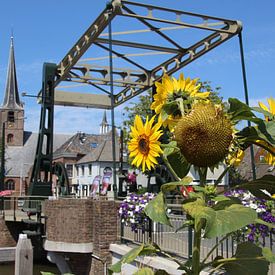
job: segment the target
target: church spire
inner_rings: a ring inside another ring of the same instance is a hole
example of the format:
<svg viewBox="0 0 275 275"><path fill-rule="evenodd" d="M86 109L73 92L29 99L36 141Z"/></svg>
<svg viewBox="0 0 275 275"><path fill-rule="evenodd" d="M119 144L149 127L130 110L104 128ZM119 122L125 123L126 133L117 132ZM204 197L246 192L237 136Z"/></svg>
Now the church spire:
<svg viewBox="0 0 275 275"><path fill-rule="evenodd" d="M9 61L7 75L6 85L6 89L2 108L17 109L23 109L23 105L20 101L18 90L15 61L14 52L14 45L13 36L11 36L11 40L9 56Z"/></svg>
<svg viewBox="0 0 275 275"><path fill-rule="evenodd" d="M100 126L100 134L107 134L109 130L109 126L107 122L106 110L104 110L103 118L101 123Z"/></svg>

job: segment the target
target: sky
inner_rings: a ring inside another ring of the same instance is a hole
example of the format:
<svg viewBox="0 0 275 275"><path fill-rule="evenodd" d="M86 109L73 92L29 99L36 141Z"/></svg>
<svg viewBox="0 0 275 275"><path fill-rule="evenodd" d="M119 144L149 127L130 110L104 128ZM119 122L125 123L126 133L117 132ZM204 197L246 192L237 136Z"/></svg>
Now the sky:
<svg viewBox="0 0 275 275"><path fill-rule="evenodd" d="M1 1L0 8L0 102L3 102L6 80L6 76L11 35L13 31L18 85L21 99L25 104L25 130L37 132L39 127L40 106L33 97L22 97L20 93L25 92L30 95L37 95L41 88L42 71L43 63L48 62L59 63L69 50L105 7L107 1L95 0L83 0L79 2L68 0L49 0L45 2L34 0L23 1L19 0ZM275 19L274 15L275 5L275 0L265 0L261 1L249 0L232 1L218 0L201 1L197 0L161 0L157 1L151 0L139 0L138 2L166 7L185 11L241 21L243 25L242 33L245 56L248 89L250 105L255 106L260 101L266 102L267 97L275 96L273 81L275 77ZM220 94L223 98L234 97L244 100L244 94L238 37L237 35L180 70L185 76L198 77L202 80L210 80L213 87L218 86L222 88ZM103 115L103 110L55 106L55 122L54 131L60 133L74 133L78 131L98 134ZM115 125L120 126L124 116L124 108L129 102L115 109ZM107 115L108 122L112 121L108 110ZM131 102L137 100L132 98Z"/></svg>

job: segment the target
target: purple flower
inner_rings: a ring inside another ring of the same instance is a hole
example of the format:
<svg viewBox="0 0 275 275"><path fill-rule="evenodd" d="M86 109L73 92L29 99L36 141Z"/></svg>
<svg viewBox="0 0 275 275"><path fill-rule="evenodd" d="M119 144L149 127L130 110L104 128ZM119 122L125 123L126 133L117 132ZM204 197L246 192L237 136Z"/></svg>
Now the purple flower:
<svg viewBox="0 0 275 275"><path fill-rule="evenodd" d="M150 193L146 193L141 195L133 194L129 194L120 205L119 211L118 213L121 219L122 223L123 223L127 226L130 226L132 231L137 232L140 227L143 233L145 230L146 224L148 221L148 219L144 211L145 208L149 201L154 198L154 194Z"/></svg>

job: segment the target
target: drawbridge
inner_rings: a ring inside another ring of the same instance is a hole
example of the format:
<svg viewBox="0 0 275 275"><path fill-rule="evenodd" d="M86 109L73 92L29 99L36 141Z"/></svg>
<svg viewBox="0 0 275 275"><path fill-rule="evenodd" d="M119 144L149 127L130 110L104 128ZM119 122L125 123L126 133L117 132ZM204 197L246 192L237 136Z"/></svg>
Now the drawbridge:
<svg viewBox="0 0 275 275"><path fill-rule="evenodd" d="M232 20L157 6L120 0L112 0L102 12L81 36L64 57L58 64L45 63L43 69L42 88L38 95L41 106L40 127L34 165L31 177L30 195L51 195L52 176L54 169L52 164L54 105L71 106L106 109L111 110L113 142L112 153L114 161L116 155L114 143L114 109L132 98L149 89L155 89L154 83L160 80L164 74L171 75L234 36L241 34L242 26L239 21ZM114 172L113 189L116 192L116 176Z"/></svg>

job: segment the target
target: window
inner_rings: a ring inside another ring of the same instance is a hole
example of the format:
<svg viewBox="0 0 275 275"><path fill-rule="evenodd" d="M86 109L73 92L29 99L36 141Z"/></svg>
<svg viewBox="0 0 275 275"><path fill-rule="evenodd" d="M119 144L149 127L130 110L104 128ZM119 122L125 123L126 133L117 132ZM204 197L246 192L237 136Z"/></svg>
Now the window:
<svg viewBox="0 0 275 275"><path fill-rule="evenodd" d="M81 167L82 172L82 176L84 176L84 168L85 168L83 164Z"/></svg>
<svg viewBox="0 0 275 275"><path fill-rule="evenodd" d="M76 166L77 177L78 175L79 177L79 166Z"/></svg>
<svg viewBox="0 0 275 275"><path fill-rule="evenodd" d="M14 122L15 120L14 116L14 112L13 111L9 111L8 114L8 122Z"/></svg>
<svg viewBox="0 0 275 275"><path fill-rule="evenodd" d="M13 143L13 138L14 138L13 134L8 134L7 137L7 141L8 145L9 143Z"/></svg>
<svg viewBox="0 0 275 275"><path fill-rule="evenodd" d="M13 180L9 180L5 182L4 185L4 189L7 190L15 190L15 182Z"/></svg>
<svg viewBox="0 0 275 275"><path fill-rule="evenodd" d="M71 164L66 164L66 168L68 177L71 178L73 177L73 165Z"/></svg>
<svg viewBox="0 0 275 275"><path fill-rule="evenodd" d="M265 156L262 155L261 154L259 158L260 162L265 162Z"/></svg>
<svg viewBox="0 0 275 275"><path fill-rule="evenodd" d="M92 164L90 164L88 165L89 175L93 174L92 173Z"/></svg>

